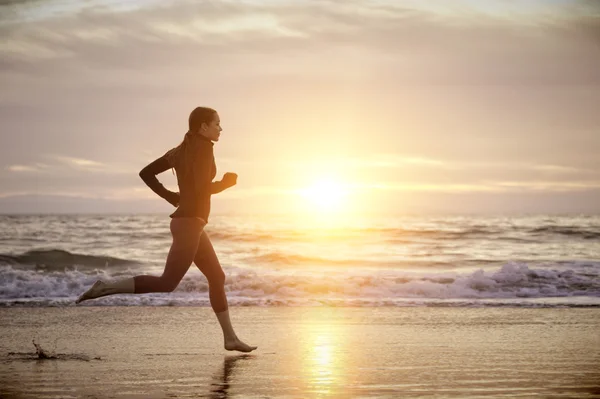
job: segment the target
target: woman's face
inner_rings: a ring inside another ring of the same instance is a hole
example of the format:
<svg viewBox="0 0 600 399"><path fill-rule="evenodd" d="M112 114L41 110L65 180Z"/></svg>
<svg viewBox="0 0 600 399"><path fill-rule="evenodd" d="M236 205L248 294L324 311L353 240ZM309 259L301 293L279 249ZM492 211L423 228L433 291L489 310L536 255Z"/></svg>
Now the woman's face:
<svg viewBox="0 0 600 399"><path fill-rule="evenodd" d="M220 119L218 113L215 112L213 119L209 124L203 123L200 129L200 134L208 138L213 141L218 141L220 136L222 129L220 125Z"/></svg>

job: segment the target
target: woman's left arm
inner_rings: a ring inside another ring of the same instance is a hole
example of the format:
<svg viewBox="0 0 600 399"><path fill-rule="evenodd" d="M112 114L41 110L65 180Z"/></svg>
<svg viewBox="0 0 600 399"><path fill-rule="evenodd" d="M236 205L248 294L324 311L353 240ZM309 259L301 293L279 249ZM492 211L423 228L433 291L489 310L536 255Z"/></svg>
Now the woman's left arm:
<svg viewBox="0 0 600 399"><path fill-rule="evenodd" d="M221 192L228 188L226 187L225 187L222 181L216 181L211 183L211 194L216 194Z"/></svg>
<svg viewBox="0 0 600 399"><path fill-rule="evenodd" d="M178 206L179 200L179 193L172 192L164 187L156 177L156 176L172 167L164 155L144 167L139 173L139 175L146 184L149 187L158 195L176 207Z"/></svg>
<svg viewBox="0 0 600 399"><path fill-rule="evenodd" d="M221 181L216 181L211 183L211 194L220 193L226 189L231 187L236 184L237 180L237 174L229 172L226 172Z"/></svg>

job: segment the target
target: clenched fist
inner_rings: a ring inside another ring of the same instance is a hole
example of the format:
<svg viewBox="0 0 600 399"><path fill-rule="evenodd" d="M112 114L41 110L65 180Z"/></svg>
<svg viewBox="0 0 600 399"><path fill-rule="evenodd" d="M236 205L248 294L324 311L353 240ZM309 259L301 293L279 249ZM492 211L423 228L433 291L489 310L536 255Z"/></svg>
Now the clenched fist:
<svg viewBox="0 0 600 399"><path fill-rule="evenodd" d="M222 179L222 182L228 187L230 187L236 184L237 182L237 174L229 172L225 173Z"/></svg>

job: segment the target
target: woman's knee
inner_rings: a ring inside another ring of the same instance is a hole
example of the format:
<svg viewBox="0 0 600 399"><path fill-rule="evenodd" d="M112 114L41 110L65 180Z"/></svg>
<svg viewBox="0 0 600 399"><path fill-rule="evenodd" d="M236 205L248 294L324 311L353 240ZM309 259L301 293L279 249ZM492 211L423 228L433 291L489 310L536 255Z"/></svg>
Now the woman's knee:
<svg viewBox="0 0 600 399"><path fill-rule="evenodd" d="M160 282L159 286L160 292L172 292L176 289L179 284L179 280L174 280L176 279L165 277L164 275L160 277Z"/></svg>
<svg viewBox="0 0 600 399"><path fill-rule="evenodd" d="M226 278L226 277L225 273L221 270L213 272L208 276L207 277L209 284L215 286L222 285L224 286Z"/></svg>

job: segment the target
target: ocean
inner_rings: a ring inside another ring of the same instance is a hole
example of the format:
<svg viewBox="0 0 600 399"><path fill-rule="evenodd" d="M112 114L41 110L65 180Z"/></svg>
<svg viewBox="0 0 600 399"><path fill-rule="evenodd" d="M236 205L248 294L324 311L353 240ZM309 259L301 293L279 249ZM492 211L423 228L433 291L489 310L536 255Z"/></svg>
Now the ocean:
<svg viewBox="0 0 600 399"><path fill-rule="evenodd" d="M226 289L230 305L257 307L272 306L329 306L386 307L418 306L437 307L600 307L600 215L563 216L545 215L514 216L382 216L330 217L319 215L300 217L296 215L215 214L211 216L206 229L226 274ZM73 306L75 299L98 279L111 279L144 274L160 275L170 246L169 217L165 214L146 215L0 215L0 307L52 307ZM175 292L137 295L117 295L86 302L79 306L209 306L207 280L193 264Z"/></svg>

